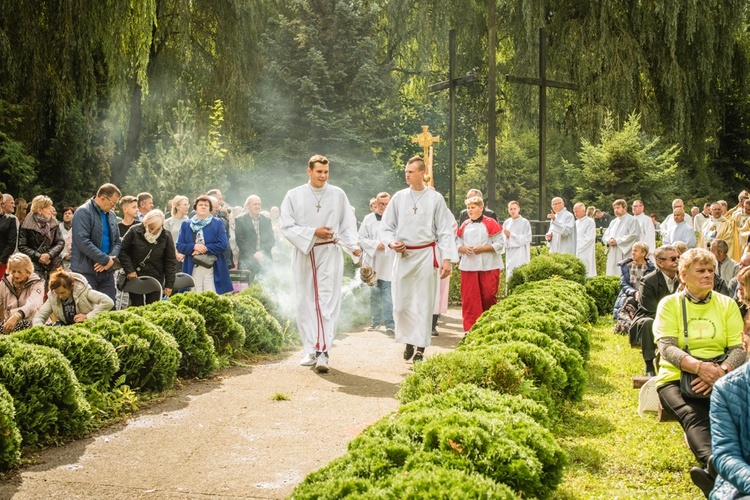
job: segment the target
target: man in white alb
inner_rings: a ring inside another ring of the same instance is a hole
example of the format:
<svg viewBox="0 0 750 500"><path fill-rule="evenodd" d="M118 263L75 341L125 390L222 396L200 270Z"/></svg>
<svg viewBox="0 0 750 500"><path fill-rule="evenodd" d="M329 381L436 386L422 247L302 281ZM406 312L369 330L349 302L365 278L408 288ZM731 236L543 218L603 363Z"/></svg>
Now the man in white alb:
<svg viewBox="0 0 750 500"><path fill-rule="evenodd" d="M510 217L502 225L505 241L506 263L505 261L506 283L511 277L514 269L530 261L530 245L532 238L532 234L529 221L520 215L520 204L516 201L511 201L508 205L508 210Z"/></svg>
<svg viewBox="0 0 750 500"><path fill-rule="evenodd" d="M299 363L304 366L315 366L318 372L328 372L328 352L332 345L341 307L341 288L343 273L343 256L339 245L356 257L362 252L356 247L358 239L355 218L348 199L343 190L327 183L329 172L329 160L323 156L316 155L309 159L307 173L311 181L287 192L280 208L281 230L283 234L293 246L292 261L292 273L296 298L296 321L306 356Z"/></svg>
<svg viewBox="0 0 750 500"><path fill-rule="evenodd" d="M627 205L626 201L622 199L617 199L613 204L613 209L615 216L610 225L605 232L602 239L607 248L607 258L606 275L611 276L621 276L621 271L620 262L630 256L634 243L639 242L640 232L640 227L638 221L631 215L627 213Z"/></svg>
<svg viewBox="0 0 750 500"><path fill-rule="evenodd" d="M573 209L576 219L576 256L584 262L587 272L587 277L593 277L597 275L595 252L596 236L596 226L595 221L586 215L586 208L584 204L579 202L575 204Z"/></svg>
<svg viewBox="0 0 750 500"><path fill-rule="evenodd" d="M452 269L451 262L458 261L458 256L453 229L455 221L442 196L424 184L425 164L421 157L415 156L407 162L405 173L406 182L410 187L397 192L392 198L382 217L381 241L397 253L393 268L392 289L396 341L407 344L403 357L408 361L413 356L415 362L423 360L425 348L431 344L431 325L439 279L450 275ZM437 262L437 255L441 256L441 262Z"/></svg>
<svg viewBox="0 0 750 500"><path fill-rule="evenodd" d="M359 242L363 251L362 260L363 265L369 265L375 273L376 283L370 287L370 301L372 325L370 329L375 330L381 325L385 326L387 334L394 335L395 328L393 316L393 307L391 291L392 270L395 254L383 244L380 238L380 231L382 215L390 201L390 195L386 192L380 192L375 199L376 211L365 216L359 228Z"/></svg>
<svg viewBox="0 0 750 500"><path fill-rule="evenodd" d="M575 256L576 250L575 218L565 207L563 198L557 197L551 200L552 212L546 216L550 221L549 229L545 236L549 244L549 253L567 253Z"/></svg>
<svg viewBox="0 0 750 500"><path fill-rule="evenodd" d="M640 200L635 200L632 205L633 215L639 224L640 232L640 241L647 243L650 252L649 259L654 263L654 258L653 253L656 249L655 230L653 222L650 217L644 213L644 203Z"/></svg>

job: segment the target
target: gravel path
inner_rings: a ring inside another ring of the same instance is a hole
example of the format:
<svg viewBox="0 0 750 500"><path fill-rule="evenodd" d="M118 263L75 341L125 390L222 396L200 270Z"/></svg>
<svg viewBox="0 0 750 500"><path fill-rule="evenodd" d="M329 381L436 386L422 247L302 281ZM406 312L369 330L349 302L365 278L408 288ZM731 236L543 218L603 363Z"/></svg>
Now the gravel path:
<svg viewBox="0 0 750 500"><path fill-rule="evenodd" d="M330 354L331 372L322 375L298 364L303 352L292 353L281 361L247 367L234 367L224 370L214 379L187 385L172 398L134 415L128 422L102 430L94 436L40 452L35 463L0 484L0 498L34 499L43 498L96 498L119 499L148 498L285 498L308 473L318 469L345 452L348 441L369 425L398 406L395 395L403 378L411 371L411 363L402 359L403 346L381 332L358 331L339 336ZM462 334L459 310L451 309L439 326L440 336L433 338L433 346L426 351L428 356L454 348ZM271 399L278 393L286 395L288 400L278 401Z"/></svg>

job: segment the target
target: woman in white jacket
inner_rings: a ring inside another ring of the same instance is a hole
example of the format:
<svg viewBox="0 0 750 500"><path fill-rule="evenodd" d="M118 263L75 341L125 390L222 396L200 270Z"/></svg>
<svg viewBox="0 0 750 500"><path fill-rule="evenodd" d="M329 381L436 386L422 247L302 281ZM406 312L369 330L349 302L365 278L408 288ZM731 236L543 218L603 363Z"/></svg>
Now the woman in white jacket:
<svg viewBox="0 0 750 500"><path fill-rule="evenodd" d="M94 290L82 275L61 269L50 276L48 299L33 318L33 325L44 325L53 312L58 321L54 325L70 324L82 322L99 314L111 310L114 306L113 300L106 295Z"/></svg>

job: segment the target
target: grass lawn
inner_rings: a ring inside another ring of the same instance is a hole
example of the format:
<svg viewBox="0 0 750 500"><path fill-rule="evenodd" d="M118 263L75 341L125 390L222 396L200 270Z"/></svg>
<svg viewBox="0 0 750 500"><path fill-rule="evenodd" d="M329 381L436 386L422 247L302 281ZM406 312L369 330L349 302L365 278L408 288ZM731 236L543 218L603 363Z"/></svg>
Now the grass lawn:
<svg viewBox="0 0 750 500"><path fill-rule="evenodd" d="M631 376L643 374L644 368L640 351L629 347L627 337L611 334L613 321L601 318L592 333L591 359L588 364L589 382L583 401L565 408L556 432L571 461L564 478L556 494L556 499L700 499L702 495L689 479L689 468L697 464L685 443L682 430L677 422L659 423L654 415L638 416L638 389L632 389Z"/></svg>

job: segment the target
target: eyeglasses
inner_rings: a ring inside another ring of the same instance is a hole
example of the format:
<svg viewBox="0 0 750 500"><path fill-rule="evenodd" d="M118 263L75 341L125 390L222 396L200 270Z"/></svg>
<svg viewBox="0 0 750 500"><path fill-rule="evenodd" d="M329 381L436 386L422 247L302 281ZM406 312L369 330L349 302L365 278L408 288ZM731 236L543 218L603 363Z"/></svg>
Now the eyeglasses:
<svg viewBox="0 0 750 500"><path fill-rule="evenodd" d="M116 203L111 200L107 195L103 194L102 195L113 207L116 206Z"/></svg>
<svg viewBox="0 0 750 500"><path fill-rule="evenodd" d="M563 204L563 202L562 201L558 201L556 202L552 202L552 204L553 206Z"/></svg>
<svg viewBox="0 0 750 500"><path fill-rule="evenodd" d="M667 260L671 262L674 262L678 260L679 258L679 256L673 256L669 258L659 258L658 260L666 261Z"/></svg>

